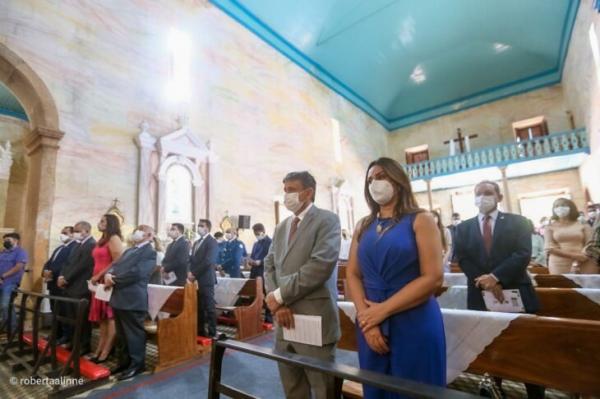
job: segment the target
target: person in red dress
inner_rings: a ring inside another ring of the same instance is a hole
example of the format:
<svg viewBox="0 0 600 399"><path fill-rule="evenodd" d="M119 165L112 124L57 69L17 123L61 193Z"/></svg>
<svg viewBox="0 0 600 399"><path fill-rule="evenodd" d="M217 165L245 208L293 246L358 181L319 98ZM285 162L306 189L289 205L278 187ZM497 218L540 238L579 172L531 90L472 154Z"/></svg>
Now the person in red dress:
<svg viewBox="0 0 600 399"><path fill-rule="evenodd" d="M102 232L102 237L98 242L92 253L94 260L94 265L93 276L91 280L93 284L103 283L104 279L104 275L114 262L120 257L123 250L122 238L119 219L115 215L109 214L105 214L98 225L98 229ZM97 363L105 362L110 354L114 345L116 333L114 317L113 311L108 302L103 301L96 299L95 295L92 295L89 314L89 321L98 323L100 328L100 337L98 345L91 360Z"/></svg>

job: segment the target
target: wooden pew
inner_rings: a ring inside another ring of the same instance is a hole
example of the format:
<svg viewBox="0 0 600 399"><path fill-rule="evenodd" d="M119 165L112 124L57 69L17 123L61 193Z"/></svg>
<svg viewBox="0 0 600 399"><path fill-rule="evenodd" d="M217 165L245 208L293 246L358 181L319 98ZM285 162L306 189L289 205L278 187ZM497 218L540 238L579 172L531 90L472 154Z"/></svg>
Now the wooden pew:
<svg viewBox="0 0 600 399"><path fill-rule="evenodd" d="M217 309L230 312L233 316L233 322L236 327L236 339L241 340L252 338L263 333L262 312L264 298L262 280L259 276L257 279L248 279L238 294L239 298L235 306L224 306L217 304Z"/></svg>
<svg viewBox="0 0 600 399"><path fill-rule="evenodd" d="M468 372L481 375L485 373L513 380L536 384L568 392L591 395L600 395L600 339L600 322L594 321L540 317L520 316L511 322L509 326L486 347L468 367ZM342 335L337 348L357 351L356 329L352 320L340 309L339 313Z"/></svg>
<svg viewBox="0 0 600 399"><path fill-rule="evenodd" d="M192 358L198 354L198 348L196 339L197 329L197 296L195 284L187 283L185 286L174 291L161 308L161 312L169 313L172 317L158 320L156 330L156 336L158 351L158 361L155 367L155 371L159 371Z"/></svg>
<svg viewBox="0 0 600 399"><path fill-rule="evenodd" d="M588 286L584 287L579 286L577 283L563 275L537 274L533 274L533 278L538 287L549 288L591 288L600 289L600 275L579 275L587 279ZM445 273L445 280L444 285L446 285L448 280L450 280L452 285L466 285L467 283L465 274L460 273Z"/></svg>
<svg viewBox="0 0 600 399"><path fill-rule="evenodd" d="M600 305L574 289L566 288L544 288L536 287L536 291L540 304L540 309L536 314L539 316L567 318L593 320L600 321ZM437 291L436 296L442 295L449 287L442 287ZM464 295L465 299L464 304L466 310L466 286L459 287L465 291Z"/></svg>
<svg viewBox="0 0 600 399"><path fill-rule="evenodd" d="M532 274L542 274L546 275L549 274L549 269L546 267L540 265L534 264L530 264L527 269L528 269L528 272Z"/></svg>
<svg viewBox="0 0 600 399"><path fill-rule="evenodd" d="M348 296L348 292L346 278L347 266L347 262L343 261L339 261L337 267L338 267L337 282L338 295L338 299L343 300L349 300Z"/></svg>

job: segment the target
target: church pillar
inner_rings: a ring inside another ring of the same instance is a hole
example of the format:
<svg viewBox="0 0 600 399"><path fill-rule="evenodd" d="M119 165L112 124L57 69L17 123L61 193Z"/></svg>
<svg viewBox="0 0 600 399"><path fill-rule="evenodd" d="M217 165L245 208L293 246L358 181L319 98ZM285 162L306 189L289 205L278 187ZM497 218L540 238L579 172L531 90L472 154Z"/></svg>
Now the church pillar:
<svg viewBox="0 0 600 399"><path fill-rule="evenodd" d="M10 141L7 141L5 147L0 146L0 227L3 227L5 224L5 215L7 202L8 190L11 167L13 162Z"/></svg>
<svg viewBox="0 0 600 399"><path fill-rule="evenodd" d="M134 140L139 148L139 167L138 190L138 204L137 225L143 224L156 227L156 222L157 216L155 211L152 185L153 174L152 167L152 154L155 149L156 139L149 134L146 130L148 125L142 122L142 133Z"/></svg>
<svg viewBox="0 0 600 399"><path fill-rule="evenodd" d="M511 200L510 195L506 173L506 167L501 167L498 169L500 169L502 176L502 188L504 200L505 210L508 212L512 212L512 204Z"/></svg>
<svg viewBox="0 0 600 399"><path fill-rule="evenodd" d="M40 289L38 284L41 280L41 269L49 253L49 239L55 194L56 176L56 160L59 147L58 143L64 135L62 131L40 127L37 127L24 138L24 143L29 159L29 170L27 178L27 186L25 198L25 217L21 233L23 246L29 255L29 262L26 269L31 271L22 278L22 289Z"/></svg>
<svg viewBox="0 0 600 399"><path fill-rule="evenodd" d="M433 210L433 203L432 194L431 183L431 179L426 179L428 180L425 180L427 185L428 201L429 209L430 211Z"/></svg>

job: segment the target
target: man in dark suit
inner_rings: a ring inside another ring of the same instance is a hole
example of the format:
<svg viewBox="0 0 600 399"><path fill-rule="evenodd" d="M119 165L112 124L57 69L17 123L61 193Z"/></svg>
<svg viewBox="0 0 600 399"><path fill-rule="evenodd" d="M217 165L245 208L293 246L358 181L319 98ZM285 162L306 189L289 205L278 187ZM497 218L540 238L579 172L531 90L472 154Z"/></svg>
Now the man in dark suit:
<svg viewBox="0 0 600 399"><path fill-rule="evenodd" d="M61 244L55 249L50 257L43 267L42 272L42 276L47 285L49 294L53 296L64 296L63 290L57 286L57 280L61 273L63 267L67 262L72 249L78 244L73 238L73 226L65 226L61 231L60 238ZM58 344L64 344L68 342L63 335L63 324L58 321L57 326L56 336ZM52 312L63 315L65 314L65 309L64 304L52 301L50 301Z"/></svg>
<svg viewBox="0 0 600 399"><path fill-rule="evenodd" d="M534 288L526 270L531 258L531 230L526 218L515 214L499 212L498 204L503 198L498 184L491 181L483 181L475 186L475 203L479 210L479 215L460 224L456 228L455 255L460 267L467 277L468 285L467 308L474 310L487 310L482 294L483 290L492 292L499 301L504 300L502 289L518 289L526 312L534 313L540 308ZM529 398L539 398L544 396L544 388L526 383ZM501 384L501 380L497 378L497 383Z"/></svg>
<svg viewBox="0 0 600 399"><path fill-rule="evenodd" d="M257 277L261 277L263 284L263 290L266 297L266 292L264 282L264 259L267 255L272 242L271 238L266 233L264 225L259 222L252 227L254 234L257 239L253 246L251 254L248 262L251 267L250 275L250 279L256 279ZM265 322L272 323L272 316L269 309L265 304Z"/></svg>
<svg viewBox="0 0 600 399"><path fill-rule="evenodd" d="M197 231L200 237L194 244L192 248L192 254L190 260L190 271L188 274L188 280L198 282L198 303L197 312L198 320L197 327L199 336L212 337L216 337L216 313L214 293L214 286L216 283L215 264L217 263L218 251L218 242L209 234L212 226L210 221L206 219L199 219Z"/></svg>
<svg viewBox="0 0 600 399"><path fill-rule="evenodd" d="M111 268L105 276L105 287L114 287L110 300L115 316L117 334L121 344L118 365L114 373L121 371L117 378L123 380L131 378L143 372L145 367L146 335L144 324L148 308L148 295L147 288L151 275L156 264L156 253L151 244L154 237L154 231L149 225L139 225L131 237L136 245L126 250L118 260L114 262Z"/></svg>
<svg viewBox="0 0 600 399"><path fill-rule="evenodd" d="M68 260L63 267L57 281L57 287L62 288L65 296L74 299L87 299L89 302L91 296L87 284L87 280L91 279L93 273L94 261L92 254L93 249L96 245L96 241L91 235L91 224L85 221L80 221L74 227L73 237L77 242L70 252ZM80 354L83 355L90 351L91 337L91 325L88 319L88 312L86 308L82 322L81 329L81 347ZM75 319L77 314L77 304L67 304L65 307L67 317ZM70 326L63 331L67 340L72 340L74 327ZM74 344L71 342L70 347Z"/></svg>
<svg viewBox="0 0 600 399"><path fill-rule="evenodd" d="M179 223L172 224L168 234L173 241L168 245L165 256L162 263L162 270L163 276L171 272L175 273L177 279L169 285L176 286L184 286L186 281L189 270L190 250L190 246L189 242L184 235L184 226Z"/></svg>

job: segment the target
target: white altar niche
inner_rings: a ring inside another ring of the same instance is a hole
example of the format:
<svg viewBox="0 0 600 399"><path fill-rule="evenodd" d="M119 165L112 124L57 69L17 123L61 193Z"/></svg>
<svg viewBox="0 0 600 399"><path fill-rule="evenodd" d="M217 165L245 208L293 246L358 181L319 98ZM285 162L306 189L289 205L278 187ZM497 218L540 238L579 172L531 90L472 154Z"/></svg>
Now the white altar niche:
<svg viewBox="0 0 600 399"><path fill-rule="evenodd" d="M141 131L135 141L140 151L139 156L140 164L138 180L138 224L147 224L156 228L157 234L161 237L165 237L169 224L174 223L181 223L188 227L193 226L198 219L207 217L209 213L209 202L210 142L205 143L189 130L186 122L177 130L158 138L149 133L149 125L145 121L140 125Z"/></svg>

